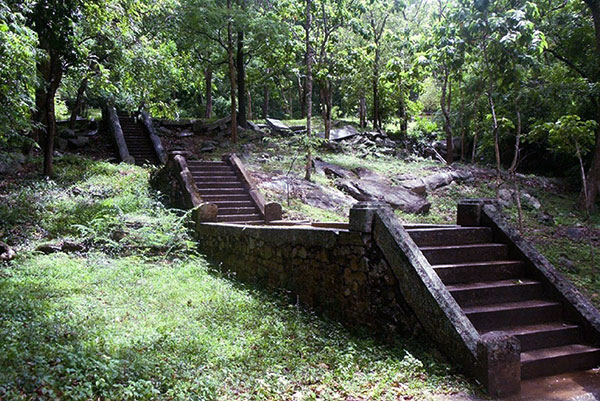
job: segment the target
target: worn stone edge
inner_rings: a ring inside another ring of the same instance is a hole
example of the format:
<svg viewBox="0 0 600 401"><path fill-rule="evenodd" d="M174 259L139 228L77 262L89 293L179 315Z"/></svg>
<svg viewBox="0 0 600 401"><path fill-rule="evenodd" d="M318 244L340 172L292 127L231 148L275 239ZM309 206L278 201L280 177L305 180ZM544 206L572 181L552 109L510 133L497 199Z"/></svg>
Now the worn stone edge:
<svg viewBox="0 0 600 401"><path fill-rule="evenodd" d="M144 126L148 133L158 157L161 164L165 164L168 158L165 150L160 139L155 130L150 116L147 112L143 111L140 114Z"/></svg>
<svg viewBox="0 0 600 401"><path fill-rule="evenodd" d="M248 191L252 199L257 206L262 216L266 222L281 220L282 216L282 209L280 204L273 202L267 203L264 197L251 176L245 168L242 162L236 154L233 153L222 156L224 161L229 161L234 169L242 180L243 184Z"/></svg>
<svg viewBox="0 0 600 401"><path fill-rule="evenodd" d="M199 237L207 236L212 237L222 235L232 238L248 237L267 242L276 245L284 244L293 242L295 244L310 247L319 246L327 249L334 247L336 243L354 244L358 244L362 245L360 234L328 228L321 228L309 226L263 226L245 225L222 223L203 223L196 226L196 232Z"/></svg>
<svg viewBox="0 0 600 401"><path fill-rule="evenodd" d="M105 104L106 117L106 121L108 125L109 130L113 137L118 148L119 156L123 162L130 163L134 163L135 161L128 151L124 136L117 113L115 108L113 105Z"/></svg>
<svg viewBox="0 0 600 401"><path fill-rule="evenodd" d="M456 302L408 233L389 208L377 210L374 217L373 238L391 267L398 280L402 294L423 326L432 338L448 356L462 364L468 371L480 380L484 379L477 358L477 347L481 340L480 335ZM440 333L434 323L442 322L447 333Z"/></svg>
<svg viewBox="0 0 600 401"><path fill-rule="evenodd" d="M495 205L483 205L482 212L484 220L482 224L488 224L497 229L504 235L511 245L527 259L531 265L545 280L563 299L565 306L571 306L572 311L577 314L582 323L587 323L585 328L594 332L591 340L600 344L600 314L587 298L583 296L579 290L559 272L555 269L553 265L514 229L508 223L504 217L500 215Z"/></svg>

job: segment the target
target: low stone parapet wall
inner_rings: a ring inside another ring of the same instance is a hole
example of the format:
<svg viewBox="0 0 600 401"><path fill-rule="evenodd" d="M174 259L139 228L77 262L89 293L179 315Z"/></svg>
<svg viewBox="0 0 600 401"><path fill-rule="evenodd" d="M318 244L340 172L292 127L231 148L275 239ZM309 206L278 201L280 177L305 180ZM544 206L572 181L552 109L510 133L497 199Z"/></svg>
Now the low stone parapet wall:
<svg viewBox="0 0 600 401"><path fill-rule="evenodd" d="M377 247L373 246L370 234L342 229L288 226L245 226L207 223L198 225L196 232L202 250L209 258L220 262L224 269L234 272L237 278L243 281L255 282L266 287L289 290L302 303L308 305L327 316L340 321L349 326L369 327L375 333L390 335L405 331L414 331L418 325L411 311L402 298L395 275Z"/></svg>

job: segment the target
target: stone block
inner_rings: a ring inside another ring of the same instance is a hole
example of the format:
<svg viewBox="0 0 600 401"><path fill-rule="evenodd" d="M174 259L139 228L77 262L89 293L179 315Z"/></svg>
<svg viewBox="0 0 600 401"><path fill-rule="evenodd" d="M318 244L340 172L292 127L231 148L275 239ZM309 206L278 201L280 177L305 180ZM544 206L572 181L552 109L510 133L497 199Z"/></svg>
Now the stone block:
<svg viewBox="0 0 600 401"><path fill-rule="evenodd" d="M349 230L358 232L367 233L372 233L373 219L377 211L388 206L382 202L366 201L355 203L350 210L349 219Z"/></svg>
<svg viewBox="0 0 600 401"><path fill-rule="evenodd" d="M493 397L503 398L520 392L521 384L521 370L520 353L521 349L519 340L515 337L502 332L489 332L481 336L481 340L477 346L478 359L481 365L479 375L483 381L489 393Z"/></svg>
<svg viewBox="0 0 600 401"><path fill-rule="evenodd" d="M457 224L461 226L480 226L480 220L483 203L477 199L464 199L459 202L457 206Z"/></svg>

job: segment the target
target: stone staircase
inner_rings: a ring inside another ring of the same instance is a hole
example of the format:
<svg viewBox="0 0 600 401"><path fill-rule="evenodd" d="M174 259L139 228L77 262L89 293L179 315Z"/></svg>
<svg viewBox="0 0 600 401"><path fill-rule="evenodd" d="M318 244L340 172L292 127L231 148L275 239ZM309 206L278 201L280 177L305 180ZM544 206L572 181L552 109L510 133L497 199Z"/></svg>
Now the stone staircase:
<svg viewBox="0 0 600 401"><path fill-rule="evenodd" d="M256 204L245 185L244 181L239 177L236 171L228 161L219 161L187 160L188 166L203 202L213 203L218 206L217 218L217 222L222 222L244 224L264 224L265 220Z"/></svg>
<svg viewBox="0 0 600 401"><path fill-rule="evenodd" d="M135 164L138 165L148 164L157 165L160 163L158 156L151 140L140 121L126 114L118 114L120 124L122 129L128 152L135 160Z"/></svg>
<svg viewBox="0 0 600 401"><path fill-rule="evenodd" d="M507 244L495 239L491 227L434 226L430 227L416 226L405 229L424 255L465 314L480 334L496 331L501 331L515 336L521 342L521 378L525 379L593 368L600 365L600 347L586 342L583 327L568 320L566 310L569 306L561 303L552 295L552 291L536 279L526 260L511 255Z"/></svg>

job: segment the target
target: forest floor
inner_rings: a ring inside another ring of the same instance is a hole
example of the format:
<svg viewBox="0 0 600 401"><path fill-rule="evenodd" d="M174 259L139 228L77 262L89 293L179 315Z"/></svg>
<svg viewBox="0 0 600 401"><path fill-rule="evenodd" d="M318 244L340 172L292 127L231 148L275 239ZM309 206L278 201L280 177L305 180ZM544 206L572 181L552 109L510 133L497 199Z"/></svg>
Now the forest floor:
<svg viewBox="0 0 600 401"><path fill-rule="evenodd" d="M471 394L479 390L434 348L420 338L398 338L395 344L382 344L365 333L353 332L296 305L285 293L270 292L242 283L221 273L198 253L185 227L185 215L165 207L148 185L149 168L113 164L68 154L56 160L56 178L50 181L39 177L41 162L38 158L17 175L0 178L0 237L17 251L17 259L0 263L0 400L88 400L95 399L118 400L388 400L441 399L453 394Z"/></svg>
<svg viewBox="0 0 600 401"><path fill-rule="evenodd" d="M199 254L185 226L186 214L163 206L159 195L148 187L148 178L153 168L113 164L83 156L67 155L57 158L55 180L40 179L40 159L33 159L19 174L0 177L0 238L16 249L17 259L0 265L0 399L38 399L201 400L403 400L483 397L480 387L465 377L423 338L398 338L395 344L382 344L365 333L350 331L295 304L285 293L272 292L239 282L219 270ZM577 193L561 180L532 176L520 176L521 187L541 202L541 209L525 208L523 234L598 306L600 288L592 268L589 238L597 252L600 239L600 214L594 214L589 224L575 207ZM265 190L266 198L282 202L287 218L347 221L347 208L310 206L301 193L292 191L284 196L263 183L279 178L301 180L304 164L302 145L296 137L257 140L243 135L239 147L224 147L208 156L215 159L225 152L234 150L242 154L249 168ZM428 192L431 209L427 214L396 213L404 222L455 223L456 201L466 197L489 197L495 195L493 170L458 164L451 168L469 170L473 178ZM450 170L440 163L416 157L402 158L377 154L361 147L337 153L316 149L314 156L349 169L363 167L387 176L402 174L420 177ZM337 191L334 180L317 172L313 177L314 185ZM505 209L516 225L516 207Z"/></svg>

